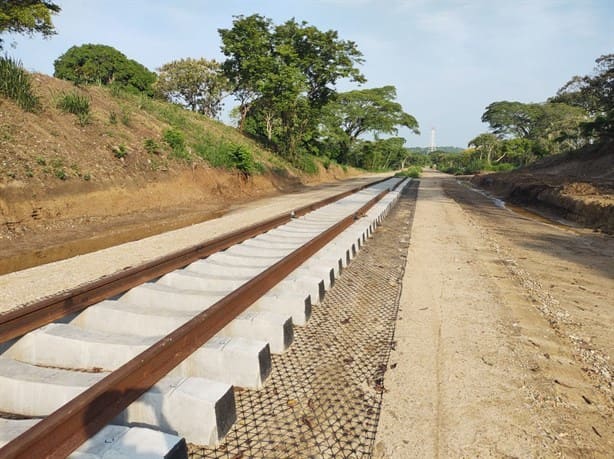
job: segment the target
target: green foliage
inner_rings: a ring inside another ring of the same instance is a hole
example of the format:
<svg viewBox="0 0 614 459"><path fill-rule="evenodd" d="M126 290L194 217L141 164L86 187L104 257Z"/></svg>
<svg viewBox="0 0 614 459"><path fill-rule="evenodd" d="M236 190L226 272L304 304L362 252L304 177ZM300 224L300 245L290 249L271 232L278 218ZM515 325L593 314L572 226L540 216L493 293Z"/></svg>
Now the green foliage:
<svg viewBox="0 0 614 459"><path fill-rule="evenodd" d="M80 125L85 126L83 125L89 124L91 115L90 108L90 100L85 96L75 91L70 92L65 92L60 94L56 103L56 107L66 113L70 113L76 115Z"/></svg>
<svg viewBox="0 0 614 459"><path fill-rule="evenodd" d="M152 85L156 79L155 73L151 72L141 64L133 60L127 58L124 54L112 47L98 44L86 44L79 46L73 46L54 61L54 77L72 81L76 84L98 84L114 86L128 91L152 94Z"/></svg>
<svg viewBox="0 0 614 459"><path fill-rule="evenodd" d="M252 155L250 151L246 147L242 146L238 146L230 153L230 160L233 168L237 170L245 176L249 176L253 174L257 169L256 164Z"/></svg>
<svg viewBox="0 0 614 459"><path fill-rule="evenodd" d="M323 144L327 146L326 153L334 157L341 162L351 161L351 150L360 136L370 133L375 135L384 134L397 134L399 127L406 127L415 133L419 133L418 123L414 117L404 112L401 105L395 101L396 97L396 88L392 86L383 86L385 87L357 90L341 93L324 108L321 126L321 134L323 138Z"/></svg>
<svg viewBox="0 0 614 459"><path fill-rule="evenodd" d="M222 107L222 101L224 94L229 88L228 79L222 74L220 65L214 60L186 58L170 62L158 69L159 73L158 78L154 86L155 94L171 102L177 102L192 110L213 118L218 115Z"/></svg>
<svg viewBox="0 0 614 459"><path fill-rule="evenodd" d="M163 140L169 145L172 150L185 149L185 137L183 133L179 130L174 128L171 128L164 131L163 136Z"/></svg>
<svg viewBox="0 0 614 459"><path fill-rule="evenodd" d="M318 173L319 169L315 160L311 156L307 155L301 155L295 162L296 167L302 171L310 175L314 175Z"/></svg>
<svg viewBox="0 0 614 459"><path fill-rule="evenodd" d="M558 102L582 108L589 114L590 118L581 123L582 136L588 139L610 137L614 136L614 53L601 56L595 60L596 64L593 75L581 76L575 76L558 91L555 97L548 100L551 102Z"/></svg>
<svg viewBox="0 0 614 459"><path fill-rule="evenodd" d="M40 33L46 38L56 33L51 16L60 12L60 7L56 4L48 0L4 0L0 2L0 34L6 32L24 34L31 36L35 33ZM3 41L0 37L0 49L2 49Z"/></svg>
<svg viewBox="0 0 614 459"><path fill-rule="evenodd" d="M40 100L34 93L31 84L31 79L30 74L23 69L21 62L7 56L0 57L0 94L15 101L22 109L32 112L37 111L40 107Z"/></svg>
<svg viewBox="0 0 614 459"><path fill-rule="evenodd" d="M160 146L155 140L151 138L147 138L144 142L144 147L147 152L151 154L159 154L160 152Z"/></svg>
<svg viewBox="0 0 614 459"><path fill-rule="evenodd" d="M112 151L115 158L121 159L125 158L128 154L128 150L124 144L119 144L121 145L112 148Z"/></svg>
<svg viewBox="0 0 614 459"><path fill-rule="evenodd" d="M411 166L395 174L395 176L404 177L419 178L422 172L422 167L418 166Z"/></svg>
<svg viewBox="0 0 614 459"><path fill-rule="evenodd" d="M266 141L277 153L294 162L309 140L314 139L322 108L335 94L333 87L338 79L345 78L360 82L366 81L355 66L363 60L354 42L340 40L336 31L323 32L305 22L298 23L293 19L275 27L270 19L257 15L235 17L232 29L219 29L222 42L222 51L227 58L222 64L222 68L232 87L232 92L239 103L239 129L244 130L248 116L252 118L249 133Z"/></svg>
<svg viewBox="0 0 614 459"><path fill-rule="evenodd" d="M264 171L264 167L254 159L253 153L244 145L237 145L233 143L222 140L224 139L216 140L204 135L195 146L195 153L214 167L232 170L233 169L238 171L245 176L250 176Z"/></svg>

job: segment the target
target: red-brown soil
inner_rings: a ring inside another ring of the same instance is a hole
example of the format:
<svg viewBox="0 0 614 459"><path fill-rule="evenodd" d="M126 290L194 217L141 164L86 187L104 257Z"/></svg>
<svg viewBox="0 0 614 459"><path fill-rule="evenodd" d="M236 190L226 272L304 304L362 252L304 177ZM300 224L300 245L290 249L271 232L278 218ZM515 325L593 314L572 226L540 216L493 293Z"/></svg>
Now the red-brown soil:
<svg viewBox="0 0 614 459"><path fill-rule="evenodd" d="M574 221L582 225L610 233L614 233L614 140L595 146L590 146L576 152L546 158L530 166L506 173L482 174L472 178L473 183L513 203L524 205Z"/></svg>

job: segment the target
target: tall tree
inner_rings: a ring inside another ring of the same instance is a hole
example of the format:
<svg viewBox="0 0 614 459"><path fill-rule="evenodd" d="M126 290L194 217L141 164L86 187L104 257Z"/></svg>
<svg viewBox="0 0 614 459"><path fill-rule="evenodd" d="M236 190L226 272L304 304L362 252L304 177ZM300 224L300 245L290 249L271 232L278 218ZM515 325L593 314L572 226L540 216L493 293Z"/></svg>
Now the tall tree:
<svg viewBox="0 0 614 459"><path fill-rule="evenodd" d="M478 153L480 162L485 159L489 165L492 165L493 157L501 148L501 140L495 135L491 133L483 133L469 141L468 146L475 148ZM499 162L505 155L505 153L495 160L495 162Z"/></svg>
<svg viewBox="0 0 614 459"><path fill-rule="evenodd" d="M222 66L233 87L233 93L239 102L241 115L239 125L242 130L245 126L245 120L253 107L258 109L249 125L253 135L269 138L279 153L294 160L301 147L314 136L320 110L334 94L334 85L341 78L348 78L353 81L365 81L355 66L363 61L354 42L339 39L336 31L323 32L304 22L298 23L293 19L275 27L270 19L257 15L235 17L232 29L219 29L222 40L222 52L228 57ZM275 136L272 128L275 124Z"/></svg>
<svg viewBox="0 0 614 459"><path fill-rule="evenodd" d="M360 136L367 133L376 134L398 134L398 127L406 127L415 133L419 133L417 120L411 115L403 111L402 107L396 100L396 89L393 85L377 88L355 90L338 94L336 98L327 105L324 111L322 130L323 135L339 149L337 160L344 163L349 156L350 150Z"/></svg>
<svg viewBox="0 0 614 459"><path fill-rule="evenodd" d="M73 46L54 61L54 77L72 81L78 84L91 84L96 83L106 85L116 84L130 90L152 94L152 85L156 79L156 75L141 64L128 58L122 53L111 46L96 44L86 44L79 46Z"/></svg>
<svg viewBox="0 0 614 459"><path fill-rule="evenodd" d="M178 102L186 106L191 110L201 113L212 118L218 115L222 107L222 100L228 88L228 79L222 74L220 64L214 60L188 58L173 61L163 65L159 70L158 78L154 85L154 91L160 96L170 101Z"/></svg>
<svg viewBox="0 0 614 459"><path fill-rule="evenodd" d="M564 103L585 109L592 118L584 123L582 127L586 136L614 136L614 54L606 54L596 59L596 64L593 75L581 76L575 76L560 89L550 101Z"/></svg>
<svg viewBox="0 0 614 459"><path fill-rule="evenodd" d="M61 9L55 2L44 0L2 0L0 3L0 34L7 32L31 35L38 33L42 34L46 38L56 33L55 28L52 22L52 15L59 13ZM3 46L3 39L0 37L0 50Z"/></svg>
<svg viewBox="0 0 614 459"><path fill-rule="evenodd" d="M528 103L502 101L490 103L482 117L482 121L489 123L493 133L502 138L524 138L538 142L551 153L557 153L565 149L579 146L580 126L586 119L587 114L583 108L562 103L555 102L535 103Z"/></svg>

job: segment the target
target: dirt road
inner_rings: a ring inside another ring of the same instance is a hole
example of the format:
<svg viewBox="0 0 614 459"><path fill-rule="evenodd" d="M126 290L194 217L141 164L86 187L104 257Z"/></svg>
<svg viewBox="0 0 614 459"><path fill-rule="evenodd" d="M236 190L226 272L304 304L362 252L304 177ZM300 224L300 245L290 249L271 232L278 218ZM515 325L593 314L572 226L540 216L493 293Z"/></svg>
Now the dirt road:
<svg viewBox="0 0 614 459"><path fill-rule="evenodd" d="M456 181L454 177L428 171L421 180L406 268L396 333L396 344L385 379L385 392L375 448L375 457L612 457L614 435L611 358L614 347L614 239L610 236L552 225L495 206L490 200Z"/></svg>

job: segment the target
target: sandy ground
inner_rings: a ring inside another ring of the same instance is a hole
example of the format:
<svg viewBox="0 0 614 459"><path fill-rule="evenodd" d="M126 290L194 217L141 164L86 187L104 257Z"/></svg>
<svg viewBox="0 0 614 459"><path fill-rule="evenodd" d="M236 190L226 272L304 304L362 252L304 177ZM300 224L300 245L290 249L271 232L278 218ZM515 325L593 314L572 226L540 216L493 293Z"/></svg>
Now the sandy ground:
<svg viewBox="0 0 614 459"><path fill-rule="evenodd" d="M235 205L220 217L182 228L58 261L13 272L0 276L0 313L51 295L152 260L176 251L205 242L223 234L290 211L317 200L323 199L384 177L387 174L373 174L337 182L306 187L300 192L280 195ZM65 232L48 232L45 241L39 241L41 248L52 246L58 240L65 241ZM101 234L107 238L107 246L124 227L119 226ZM77 245L89 247L89 240L73 236ZM66 243L60 243L57 247L57 252L64 254L72 248L64 250ZM0 259L4 256L0 250Z"/></svg>
<svg viewBox="0 0 614 459"><path fill-rule="evenodd" d="M421 180L403 286L396 336L396 344L385 379L385 391L374 457L612 457L614 442L612 375L614 284L614 239L610 236L553 225L494 206L490 200L443 174L427 172Z"/></svg>

